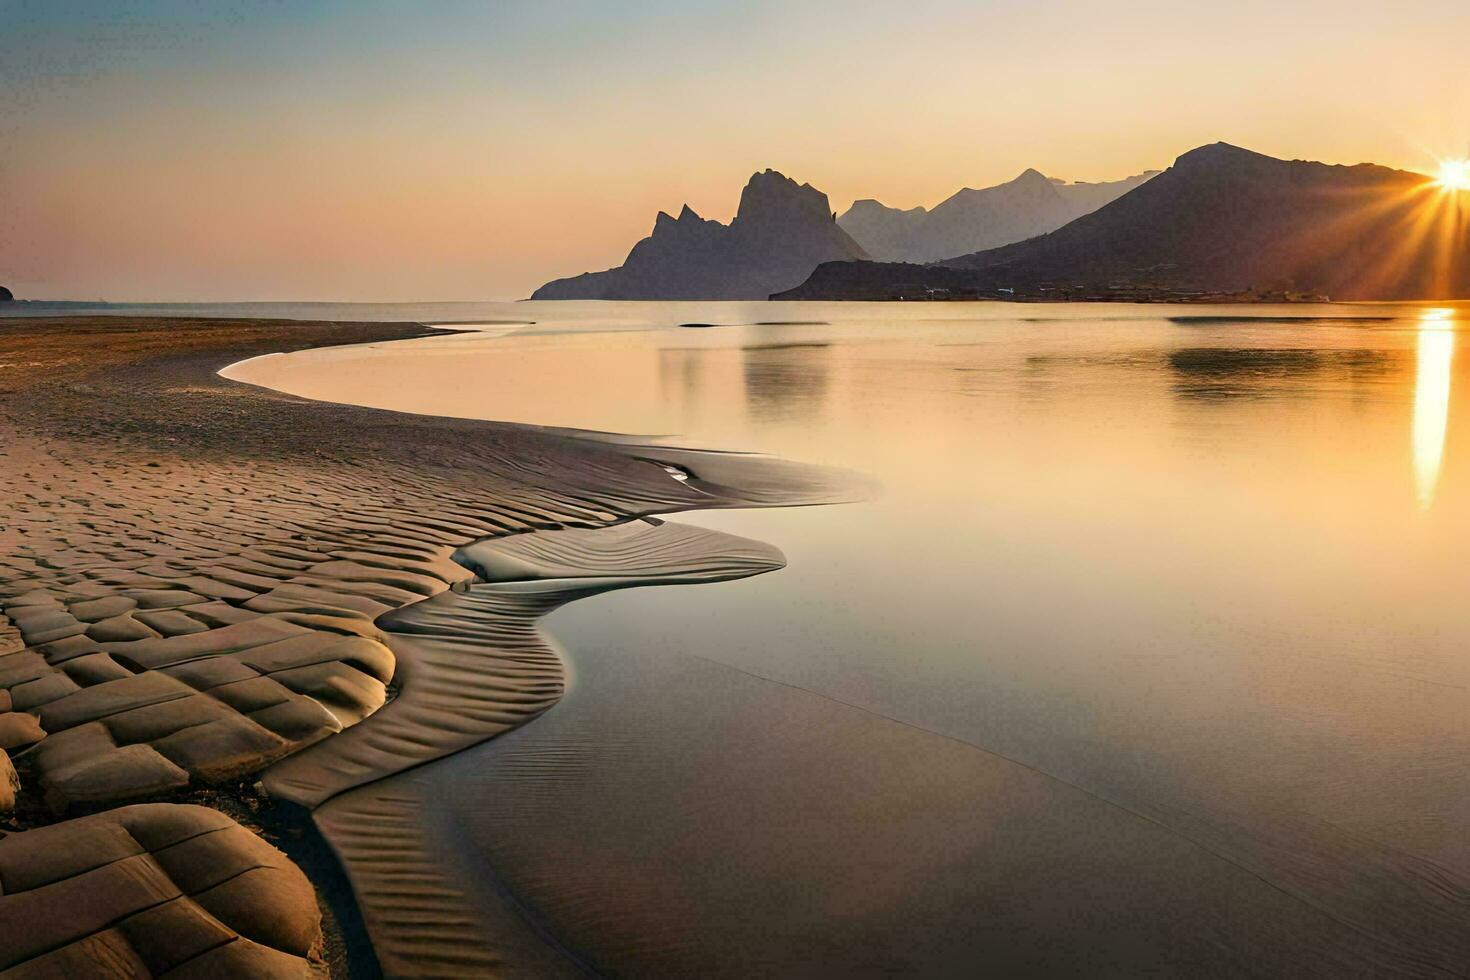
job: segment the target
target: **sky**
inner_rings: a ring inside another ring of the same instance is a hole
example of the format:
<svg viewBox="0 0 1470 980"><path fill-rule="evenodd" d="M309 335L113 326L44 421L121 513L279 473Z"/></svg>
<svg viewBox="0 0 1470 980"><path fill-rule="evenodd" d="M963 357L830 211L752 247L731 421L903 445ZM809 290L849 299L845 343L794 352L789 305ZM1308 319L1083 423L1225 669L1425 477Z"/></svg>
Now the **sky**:
<svg viewBox="0 0 1470 980"><path fill-rule="evenodd" d="M961 187L997 184L1030 167L1067 180L1108 180L1167 165L1184 150L1220 139L1280 157L1383 164L1432 173L1440 158L1470 155L1470 4L1460 0L1237 0L1217 3L1144 0L904 0L744 0L398 2L323 0L279 2L0 0L0 282L23 298L135 301L326 300L405 301L523 298L546 279L617 265L661 209L674 213L686 202L702 215L728 221L749 174L770 167L828 192L835 210L868 196L896 206L933 205Z"/></svg>

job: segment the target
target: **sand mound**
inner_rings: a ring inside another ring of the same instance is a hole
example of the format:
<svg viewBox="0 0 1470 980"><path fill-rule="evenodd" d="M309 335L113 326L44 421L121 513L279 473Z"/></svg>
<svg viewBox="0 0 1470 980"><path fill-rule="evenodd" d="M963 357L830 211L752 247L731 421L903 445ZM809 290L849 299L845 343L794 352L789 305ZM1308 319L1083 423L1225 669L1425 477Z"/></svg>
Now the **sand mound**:
<svg viewBox="0 0 1470 980"><path fill-rule="evenodd" d="M310 882L280 852L217 811L195 806L156 804L130 807L0 838L0 969L6 977L131 976L279 978L323 976L321 918Z"/></svg>

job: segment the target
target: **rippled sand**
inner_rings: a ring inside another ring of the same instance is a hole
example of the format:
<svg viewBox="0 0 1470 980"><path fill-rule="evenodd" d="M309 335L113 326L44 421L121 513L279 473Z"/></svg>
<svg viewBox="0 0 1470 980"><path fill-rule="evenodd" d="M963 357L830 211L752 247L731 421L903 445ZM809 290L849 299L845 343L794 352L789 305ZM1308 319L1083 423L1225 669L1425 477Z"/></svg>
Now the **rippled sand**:
<svg viewBox="0 0 1470 980"><path fill-rule="evenodd" d="M561 665L534 626L542 612L577 595L639 581L714 580L774 568L780 558L757 544L731 547L717 535L631 519L686 507L830 499L839 494L828 474L763 460L584 441L520 427L416 417L309 402L218 379L218 368L254 354L309 345L390 340L427 333L418 326L75 318L4 324L0 345L0 417L6 430L0 524L0 713L21 770L21 805L35 822L42 799L57 815L246 781L282 758L263 778L275 796L315 807L339 792L433 760L518 725L553 704L564 686ZM339 826L339 843L388 963L399 941L415 948L407 969L432 971L464 954L421 919L403 923L373 901L372 861L393 849L391 828ZM621 541L595 579L564 586L502 582L456 594L488 560L488 542L552 530L536 547L508 547L523 574L589 558L578 538L601 526ZM432 876L450 855L426 855L420 873ZM349 844L366 829L370 842L365 863Z"/></svg>
<svg viewBox="0 0 1470 980"><path fill-rule="evenodd" d="M1032 734L1018 699L1046 695L1030 673L1046 666L986 644L992 691L952 691L955 702L998 709L997 718L966 718L966 736L858 703L867 675L843 665L853 699L780 678L780 645L746 668L705 656L720 629L761 637L760 623L699 616L696 601L643 648L580 626L575 650L559 651L539 627L548 612L601 591L648 585L667 603L698 586L779 571L784 557L768 543L648 516L705 508L846 500L855 486L841 475L755 456L693 452L562 432L311 403L214 378L220 365L274 349L418 335L416 326L117 320L6 325L0 342L0 420L7 426L0 521L0 734L11 718L26 820L44 822L42 802L69 811L263 781L274 798L307 806L347 867L383 966L390 974L873 975L1457 975L1470 952L1463 877L1453 859L1436 861L1330 816L1286 810L1223 763L1262 748L1183 726L1172 736L1209 742L1200 768L1171 772L1132 729L1090 736L1086 711L1053 716L1031 755L1124 760L1110 783L1002 747ZM1136 383L1164 364L1173 408L1339 371L1397 379L1401 356L1198 348L1124 359ZM809 656L842 631L883 625L874 648L902 652L927 617L898 615L895 593L933 595L933 552L899 554L949 514L887 508L890 548L860 551L868 610L825 607L829 631L802 636ZM755 409L810 388L802 353L751 345L743 382ZM938 482L954 482L953 459L920 451ZM722 588L790 588L791 572ZM1264 716L1243 734L1272 748ZM1158 678L1209 700L1184 674ZM890 655L894 674L933 666ZM866 410L875 382L853 387L854 404ZM1049 362L1028 358L1030 389ZM1090 695L1113 696L1106 678L1093 678ZM378 347L379 370L392 367L393 348Z"/></svg>

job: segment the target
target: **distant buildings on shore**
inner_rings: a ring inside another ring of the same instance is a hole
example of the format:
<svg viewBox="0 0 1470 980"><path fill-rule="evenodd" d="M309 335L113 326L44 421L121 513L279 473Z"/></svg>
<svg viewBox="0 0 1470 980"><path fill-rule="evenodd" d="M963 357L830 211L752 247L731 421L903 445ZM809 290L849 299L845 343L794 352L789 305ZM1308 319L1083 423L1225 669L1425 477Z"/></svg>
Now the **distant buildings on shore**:
<svg viewBox="0 0 1470 980"><path fill-rule="evenodd" d="M1115 280L1106 284L1083 285L1079 284L1043 283L1028 288L967 286L933 287L920 282L895 284L886 299L894 301L961 301L992 300L1035 302L1239 303L1330 303L1330 297L1319 293L1300 291L1285 287L1221 291Z"/></svg>

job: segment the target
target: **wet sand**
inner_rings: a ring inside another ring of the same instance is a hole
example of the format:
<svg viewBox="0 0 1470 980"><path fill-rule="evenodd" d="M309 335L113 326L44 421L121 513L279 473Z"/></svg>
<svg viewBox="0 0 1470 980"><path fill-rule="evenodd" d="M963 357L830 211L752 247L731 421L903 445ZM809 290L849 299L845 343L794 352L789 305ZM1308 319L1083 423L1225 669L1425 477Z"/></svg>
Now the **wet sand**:
<svg viewBox="0 0 1470 980"><path fill-rule="evenodd" d="M833 474L765 459L579 439L569 433L318 404L217 379L213 369L265 350L421 335L415 326L76 321L0 329L0 364L1 409L17 440L7 447L3 597L31 651L9 696L49 726L40 747L18 756L27 795L76 813L100 805L86 791L158 793L144 777L184 778L169 799L220 779L261 779L273 798L306 806L349 872L383 969L389 974L872 975L1458 975L1465 960L1464 883L1458 871L1338 826L1243 837L1227 825L1256 811L1168 809L1071 782L965 739L702 657L699 631L686 629L668 649L618 647L582 630L574 651L559 651L538 628L541 617L570 601L624 586L719 582L776 570L784 558L767 543L642 517L691 508L840 500L852 489ZM76 759L94 752L119 761L101 781ZM1232 792L1200 773L1214 797ZM889 555L886 574L912 565Z"/></svg>
<svg viewBox="0 0 1470 980"><path fill-rule="evenodd" d="M424 336L431 331L414 324L338 324L108 317L37 319L0 323L0 485L0 606L4 616L1 720L12 726L23 808L34 824L38 798L58 817L262 778L271 796L314 807L345 790L433 761L523 723L556 702L565 685L559 660L534 626L541 613L575 596L641 582L718 580L778 567L780 556L759 545L659 523L624 523L654 513L699 507L821 501L841 496L828 474L766 460L589 441L525 427L411 416L306 401L215 377L228 364L266 352ZM323 820L359 896L387 972L440 972L464 963L563 962L520 919L479 913L444 873L445 854L395 852L394 837L433 815L416 812L407 825ZM596 578L566 583L565 563L589 560L582 534L609 527L616 541ZM556 528L543 545L504 552L498 565L466 545ZM472 581L476 569L495 580L470 602L450 591Z"/></svg>

